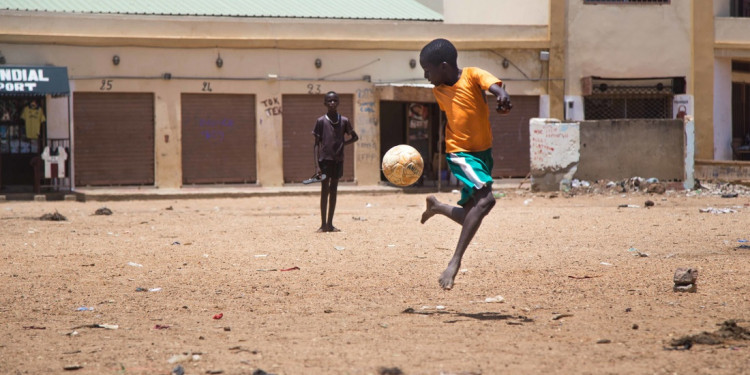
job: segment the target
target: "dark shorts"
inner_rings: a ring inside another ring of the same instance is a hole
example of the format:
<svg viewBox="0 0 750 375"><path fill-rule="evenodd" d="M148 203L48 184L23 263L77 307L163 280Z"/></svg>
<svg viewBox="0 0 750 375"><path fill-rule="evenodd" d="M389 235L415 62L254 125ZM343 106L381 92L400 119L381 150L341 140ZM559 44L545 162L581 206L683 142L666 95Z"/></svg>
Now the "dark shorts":
<svg viewBox="0 0 750 375"><path fill-rule="evenodd" d="M323 160L318 162L321 170L327 177L339 179L343 176L343 161L339 161L339 162L331 160Z"/></svg>

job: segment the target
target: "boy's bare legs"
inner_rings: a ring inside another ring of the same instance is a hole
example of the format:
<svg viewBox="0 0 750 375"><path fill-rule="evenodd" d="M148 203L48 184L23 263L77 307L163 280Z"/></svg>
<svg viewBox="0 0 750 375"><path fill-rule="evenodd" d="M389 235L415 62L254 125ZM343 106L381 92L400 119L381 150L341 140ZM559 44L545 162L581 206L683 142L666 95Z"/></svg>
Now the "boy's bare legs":
<svg viewBox="0 0 750 375"><path fill-rule="evenodd" d="M476 192L473 198L463 207L452 206L441 203L433 196L427 197L427 208L422 217L422 223L435 214L441 214L462 225L461 233L454 254L447 267L440 276L439 281L441 287L446 290L452 289L454 281L460 267L462 258L467 248L481 224L483 219L492 209L496 203L490 186L485 186Z"/></svg>
<svg viewBox="0 0 750 375"><path fill-rule="evenodd" d="M328 228L326 223L328 202L329 198L330 190L330 184L331 178L327 176L321 183L320 209L321 213L321 225L317 232L327 232Z"/></svg>
<svg viewBox="0 0 750 375"><path fill-rule="evenodd" d="M328 178L330 181L330 186L329 191L330 195L329 200L328 219L326 225L327 231L332 232L337 232L341 231L338 228L334 227L332 223L336 205L337 196L337 192L338 178Z"/></svg>
<svg viewBox="0 0 750 375"><path fill-rule="evenodd" d="M441 214L449 218L460 225L462 225L464 221L466 211L465 207L448 205L440 202L432 195L426 198L426 208L421 217L421 223L423 224L435 214Z"/></svg>

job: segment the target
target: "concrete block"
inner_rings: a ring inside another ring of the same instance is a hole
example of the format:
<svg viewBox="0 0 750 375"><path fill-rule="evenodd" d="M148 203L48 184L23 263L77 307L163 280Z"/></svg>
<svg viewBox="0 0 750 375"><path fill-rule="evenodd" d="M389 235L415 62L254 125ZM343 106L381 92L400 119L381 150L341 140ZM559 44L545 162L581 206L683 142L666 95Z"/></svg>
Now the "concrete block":
<svg viewBox="0 0 750 375"><path fill-rule="evenodd" d="M674 284L677 286L684 286L696 283L698 275L698 271L694 269L690 268L678 268L674 274Z"/></svg>

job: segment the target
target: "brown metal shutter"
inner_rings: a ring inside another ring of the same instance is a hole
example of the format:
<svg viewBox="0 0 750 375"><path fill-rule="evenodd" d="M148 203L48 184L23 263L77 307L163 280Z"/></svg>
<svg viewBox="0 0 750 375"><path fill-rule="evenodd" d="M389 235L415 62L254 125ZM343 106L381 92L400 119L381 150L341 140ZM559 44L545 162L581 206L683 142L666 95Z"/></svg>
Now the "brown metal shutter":
<svg viewBox="0 0 750 375"><path fill-rule="evenodd" d="M181 94L182 132L182 163L184 184L211 183L253 183L257 180L256 167L256 132L255 95L215 94Z"/></svg>
<svg viewBox="0 0 750 375"><path fill-rule="evenodd" d="M492 176L496 178L507 177L524 177L530 172L529 123L530 118L539 117L539 96L524 96L512 95L513 110L507 115L502 116L497 113L491 104L490 117L493 131L493 151L494 165ZM494 104L494 96L488 94L488 102Z"/></svg>
<svg viewBox="0 0 750 375"><path fill-rule="evenodd" d="M282 95L283 113L283 157L284 183L297 183L310 177L315 172L314 155L313 149L314 145L314 138L312 134L317 118L325 114L327 109L324 105L324 95ZM354 147L357 143L348 145L344 149L344 172L341 181L354 181ZM339 94L340 101L338 111L341 115L349 118L356 132L356 125L353 119L353 96Z"/></svg>
<svg viewBox="0 0 750 375"><path fill-rule="evenodd" d="M77 186L96 185L154 185L154 95L150 93L95 93L75 92L74 97L74 151L75 181Z"/></svg>

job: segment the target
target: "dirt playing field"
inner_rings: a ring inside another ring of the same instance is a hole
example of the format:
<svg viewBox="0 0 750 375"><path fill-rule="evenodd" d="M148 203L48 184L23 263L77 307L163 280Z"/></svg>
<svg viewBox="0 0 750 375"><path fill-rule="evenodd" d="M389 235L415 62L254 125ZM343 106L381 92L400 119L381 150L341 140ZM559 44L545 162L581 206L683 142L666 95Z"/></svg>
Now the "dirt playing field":
<svg viewBox="0 0 750 375"><path fill-rule="evenodd" d="M320 224L317 196L99 202L0 202L0 317L0 374L14 374L288 374L740 374L750 369L750 335L746 330L750 316L750 247L750 196L745 191L732 199L705 191L697 195L679 192L651 195L638 193L560 196L505 190L469 247L453 291L440 290L437 279L451 256L460 228L440 215L419 224L427 194L340 194L334 223L341 233L315 233ZM673 292L675 270L682 267L698 269L697 293ZM45 221L38 218L58 212L67 221ZM438 193L440 201L456 202L458 194ZM112 215L95 215L104 206Z"/></svg>

